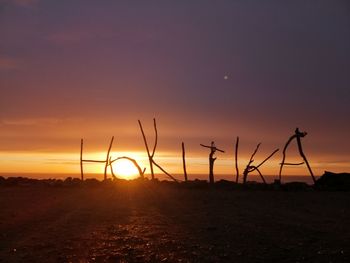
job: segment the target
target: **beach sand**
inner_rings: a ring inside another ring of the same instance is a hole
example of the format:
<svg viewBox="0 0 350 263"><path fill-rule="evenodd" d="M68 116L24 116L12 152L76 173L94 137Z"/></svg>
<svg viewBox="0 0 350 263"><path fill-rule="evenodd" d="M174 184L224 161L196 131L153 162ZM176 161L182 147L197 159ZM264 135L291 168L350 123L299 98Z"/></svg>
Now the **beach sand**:
<svg viewBox="0 0 350 263"><path fill-rule="evenodd" d="M36 185L28 186L0 186L0 262L242 262L350 262L350 192L292 191L231 190L206 187L202 188L192 188L175 186L171 184L146 182L122 182L95 186L53 187Z"/></svg>

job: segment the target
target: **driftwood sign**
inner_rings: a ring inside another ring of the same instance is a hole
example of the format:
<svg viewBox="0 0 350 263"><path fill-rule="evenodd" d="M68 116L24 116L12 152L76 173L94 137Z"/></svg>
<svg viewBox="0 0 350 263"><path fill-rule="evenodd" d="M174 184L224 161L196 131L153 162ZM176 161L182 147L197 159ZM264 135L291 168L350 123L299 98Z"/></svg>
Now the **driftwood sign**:
<svg viewBox="0 0 350 263"><path fill-rule="evenodd" d="M283 154L282 161L280 164L279 177L279 183L281 181L283 165L301 165L305 163L315 184L316 181L314 175L302 147L301 139L307 135L306 131L301 133L297 127L295 133L289 138L284 147L282 154ZM104 180L107 180L107 175L108 167L110 167L112 176L116 178L112 165L119 160L124 159L129 161L137 168L140 178L144 178L146 168L142 169L135 159L125 156L118 157L113 159L110 155L114 139L114 135L110 141L105 160L98 160L84 159L83 156L84 140L81 138L80 151L80 164L81 180L84 180L83 162L100 163L104 164ZM153 159L154 158L158 142L158 132L155 117L153 120L153 125L155 136L154 144L151 152L141 121L138 120L139 127L142 135L150 167L151 179L155 180L154 167L155 166L172 180L176 182L180 181L169 173ZM259 168L275 154L280 150L278 149L274 150L270 155L257 165L253 165L254 158L260 147L261 143L259 143L252 154L243 172L243 183L245 184L250 173L257 171L263 182L263 183L267 183ZM209 181L212 185L215 181L214 176L214 165L216 158L214 156L217 151L225 154L225 151L216 147L213 140L210 145L199 144L202 147L210 149L209 156ZM289 163L285 162L287 148L294 139L296 140L300 156L302 157L304 161L300 163ZM238 184L240 174L239 173L238 157L239 137L236 138L234 157L235 159L235 169L236 175L235 180ZM186 161L185 145L183 141L181 145L182 151L182 157L184 180L188 180Z"/></svg>

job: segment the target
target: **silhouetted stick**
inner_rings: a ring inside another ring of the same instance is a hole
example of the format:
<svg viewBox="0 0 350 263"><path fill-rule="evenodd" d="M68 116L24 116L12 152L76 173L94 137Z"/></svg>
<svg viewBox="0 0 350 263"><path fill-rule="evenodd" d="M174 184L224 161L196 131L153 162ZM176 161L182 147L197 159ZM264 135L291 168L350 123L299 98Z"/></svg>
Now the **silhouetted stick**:
<svg viewBox="0 0 350 263"><path fill-rule="evenodd" d="M106 161L94 160L83 159L82 161L85 162L100 163L106 163Z"/></svg>
<svg viewBox="0 0 350 263"><path fill-rule="evenodd" d="M147 153L149 161L150 169L151 173L151 177L153 181L154 179L153 162L153 157L150 153L146 137L140 120L138 120L139 125L143 138Z"/></svg>
<svg viewBox="0 0 350 263"><path fill-rule="evenodd" d="M184 177L186 182L188 180L187 175L186 165L185 156L185 149L184 142L182 142L182 157L183 163Z"/></svg>
<svg viewBox="0 0 350 263"><path fill-rule="evenodd" d="M256 148L252 155L251 155L250 159L249 164L253 162L254 160L253 159L259 148L261 144L262 143L259 143Z"/></svg>
<svg viewBox="0 0 350 263"><path fill-rule="evenodd" d="M253 166L249 166L249 170L248 168L249 172L247 173L249 173L256 170L261 178L264 184L266 184L266 181L261 172L258 168L259 167Z"/></svg>
<svg viewBox="0 0 350 263"><path fill-rule="evenodd" d="M260 142L256 147L256 148L252 154L246 167L243 172L243 183L245 184L247 179L247 175L248 176L251 163L255 162L254 161L253 159L259 148L261 144Z"/></svg>
<svg viewBox="0 0 350 263"><path fill-rule="evenodd" d="M277 152L280 150L278 149L277 149L271 153L266 159L262 161L259 165L255 166L255 169L251 171L255 171L254 170L259 168L261 166L269 159Z"/></svg>
<svg viewBox="0 0 350 263"><path fill-rule="evenodd" d="M214 148L216 150L214 151L218 151L224 153L225 153L225 151L215 147L214 145L214 147L201 144L199 144L203 147L210 148L210 149Z"/></svg>
<svg viewBox="0 0 350 263"><path fill-rule="evenodd" d="M154 156L158 141L158 133L156 123L155 117L153 120L155 134L155 138L154 147L151 155L152 159Z"/></svg>
<svg viewBox="0 0 350 263"><path fill-rule="evenodd" d="M83 139L81 139L81 143L80 156L80 164L81 178L82 182L84 180L83 165Z"/></svg>
<svg viewBox="0 0 350 263"><path fill-rule="evenodd" d="M243 184L245 184L246 183L249 172L249 170L250 166L248 166L244 169L243 174Z"/></svg>
<svg viewBox="0 0 350 263"><path fill-rule="evenodd" d="M166 171L159 165L153 160L153 164L158 167L161 171L169 177L176 182L177 182L179 181Z"/></svg>
<svg viewBox="0 0 350 263"><path fill-rule="evenodd" d="M282 154L283 154L282 161L280 165L279 176L279 181L281 184L281 176L283 167L285 162L286 154L287 147L288 147L292 140L296 138L296 134L295 134L289 138L284 147Z"/></svg>
<svg viewBox="0 0 350 263"><path fill-rule="evenodd" d="M238 159L238 150L239 142L239 138L238 135L236 139L235 150L235 160L236 176L236 183L238 183L239 178L239 174Z"/></svg>
<svg viewBox="0 0 350 263"><path fill-rule="evenodd" d="M305 162L302 162L298 163L284 163L284 165L291 166L297 166L305 164L303 163ZM281 163L280 164L281 166Z"/></svg>
<svg viewBox="0 0 350 263"><path fill-rule="evenodd" d="M213 157L216 151L218 151L224 153L224 151L217 148L215 145L214 141L212 141L211 144L211 146L207 146L207 145L200 144L201 146L206 148L210 148L209 161L209 183L212 184L214 183L214 172L213 174L214 163L216 159L216 158Z"/></svg>
<svg viewBox="0 0 350 263"><path fill-rule="evenodd" d="M115 180L117 178L114 173L112 163L112 159L110 156L109 161L109 163L111 171L112 176Z"/></svg>
<svg viewBox="0 0 350 263"><path fill-rule="evenodd" d="M215 180L214 179L214 173L213 171L214 167L214 163L217 158L215 158L213 157L215 152L212 151L209 156L209 181L212 185L213 184Z"/></svg>
<svg viewBox="0 0 350 263"><path fill-rule="evenodd" d="M104 176L104 180L108 179L107 178L107 170L109 159L109 157L112 146L114 138L114 136L113 136L110 143L107 153L105 164Z"/></svg>
<svg viewBox="0 0 350 263"><path fill-rule="evenodd" d="M251 157L248 164L245 169L243 173L243 183L245 184L247 180L248 174L256 170L257 170L264 183L266 183L266 182L259 169L257 169L261 166L277 152L280 150L278 149L274 150L269 156L262 161L259 165L255 166L251 166L251 165L254 161L253 159L259 148L261 144L260 142L251 156Z"/></svg>
<svg viewBox="0 0 350 263"><path fill-rule="evenodd" d="M245 184L246 183L249 171L249 167L251 166L247 166L244 170L243 173L243 184Z"/></svg>
<svg viewBox="0 0 350 263"><path fill-rule="evenodd" d="M161 171L167 175L173 180L177 182L179 181L176 179L162 168L162 167L155 162L153 158L155 153L158 139L158 133L156 124L156 120L154 117L153 121L154 123L155 137L155 141L153 149L152 154L150 153L146 137L140 120L138 120L139 125L141 130L146 148L149 160L151 173L153 181L154 177L153 164L157 166Z"/></svg>
<svg viewBox="0 0 350 263"><path fill-rule="evenodd" d="M110 164L112 168L112 163L119 160L124 159L131 161L133 164L138 170L139 174L141 178L144 178L144 173L146 169L145 167L143 170L141 168L135 159L125 156L121 156L123 157L119 157L110 161Z"/></svg>
<svg viewBox="0 0 350 263"><path fill-rule="evenodd" d="M297 135L297 143L300 155L301 155L305 162L312 178L315 185L316 181L316 180L310 166L306 157L303 151L302 147L301 140L300 138L306 136L307 133L306 132L300 133L298 127L295 132Z"/></svg>
<svg viewBox="0 0 350 263"><path fill-rule="evenodd" d="M264 184L266 184L266 181L259 169L256 167L255 170L257 170Z"/></svg>

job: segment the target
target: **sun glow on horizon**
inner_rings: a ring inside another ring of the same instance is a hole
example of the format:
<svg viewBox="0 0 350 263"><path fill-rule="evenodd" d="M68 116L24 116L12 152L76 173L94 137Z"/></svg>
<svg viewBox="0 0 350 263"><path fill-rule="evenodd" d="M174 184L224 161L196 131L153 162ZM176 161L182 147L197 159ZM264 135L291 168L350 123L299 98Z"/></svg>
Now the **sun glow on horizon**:
<svg viewBox="0 0 350 263"><path fill-rule="evenodd" d="M134 179L138 177L139 175L139 171L131 161L124 159L120 159L112 164L114 173L118 178L130 180L130 179Z"/></svg>
<svg viewBox="0 0 350 263"><path fill-rule="evenodd" d="M66 176L71 176L80 178L80 170L79 153L75 152L42 152L30 151L24 152L4 151L0 151L0 174L3 176L29 176L32 178L63 178ZM341 172L349 170L349 164L347 160L339 161L337 156L318 156L311 155L310 161L314 174L320 176L326 170L331 170L335 172ZM156 161L167 171L173 175L180 175L179 179L183 179L182 160L178 152L157 152ZM186 157L187 171L191 179L207 177L199 177L196 175L208 175L208 161L207 153L193 154L189 150L189 156ZM113 151L109 154L112 160L123 157L128 157L135 160L142 170L146 167L145 177L151 178L149 164L147 156L145 152L141 150L139 151ZM139 171L130 160L121 159L117 161L114 161L112 166L114 174L119 178L124 179L133 179L139 177ZM215 163L214 174L218 176L235 174L234 165L234 158L232 154L225 155L220 155ZM93 163L85 162L83 166L84 177L103 179L105 163ZM278 175L280 159L278 155L262 166L261 172L265 175ZM286 167L283 171L283 175L307 175L308 171L305 165ZM106 152L89 151L87 148L83 154L83 159L100 160L106 160ZM250 154L242 153L239 159L240 174L249 160ZM288 157L291 162L301 160L292 155ZM154 167L155 174L163 174L158 168ZM108 178L111 178L111 170L108 166L107 173ZM165 175L164 179L169 179Z"/></svg>

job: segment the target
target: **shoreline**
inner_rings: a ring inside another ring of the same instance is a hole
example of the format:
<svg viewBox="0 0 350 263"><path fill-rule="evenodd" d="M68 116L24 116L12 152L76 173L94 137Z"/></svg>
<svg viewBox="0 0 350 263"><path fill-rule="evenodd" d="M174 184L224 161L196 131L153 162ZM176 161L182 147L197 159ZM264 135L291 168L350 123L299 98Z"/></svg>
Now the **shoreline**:
<svg viewBox="0 0 350 263"><path fill-rule="evenodd" d="M0 173L0 177L1 176L5 178L14 177L22 177L32 179L59 179L63 180L69 177L76 178L80 178L80 174L76 174L42 173ZM312 184L312 179L310 175L282 175L282 181L286 183L293 182L302 182ZM215 181L225 180L229 181L234 182L236 175L218 174L215 177ZM193 175L189 174L188 177L190 181L197 180L208 180L208 175L202 174L195 174ZM85 179L92 179L103 180L103 174L84 174ZM278 175L263 175L268 183L273 183L275 179L278 179ZM155 178L161 181L168 181L168 176L161 174L155 174ZM248 179L251 181L261 182L259 175L249 175ZM174 174L173 176L181 181L184 179L183 175L179 174ZM145 178L149 177L149 175L145 175ZM317 180L320 176L315 176ZM242 178L241 176L239 182L241 182ZM118 179L124 179L119 177L118 177ZM108 178L111 178L110 174Z"/></svg>

